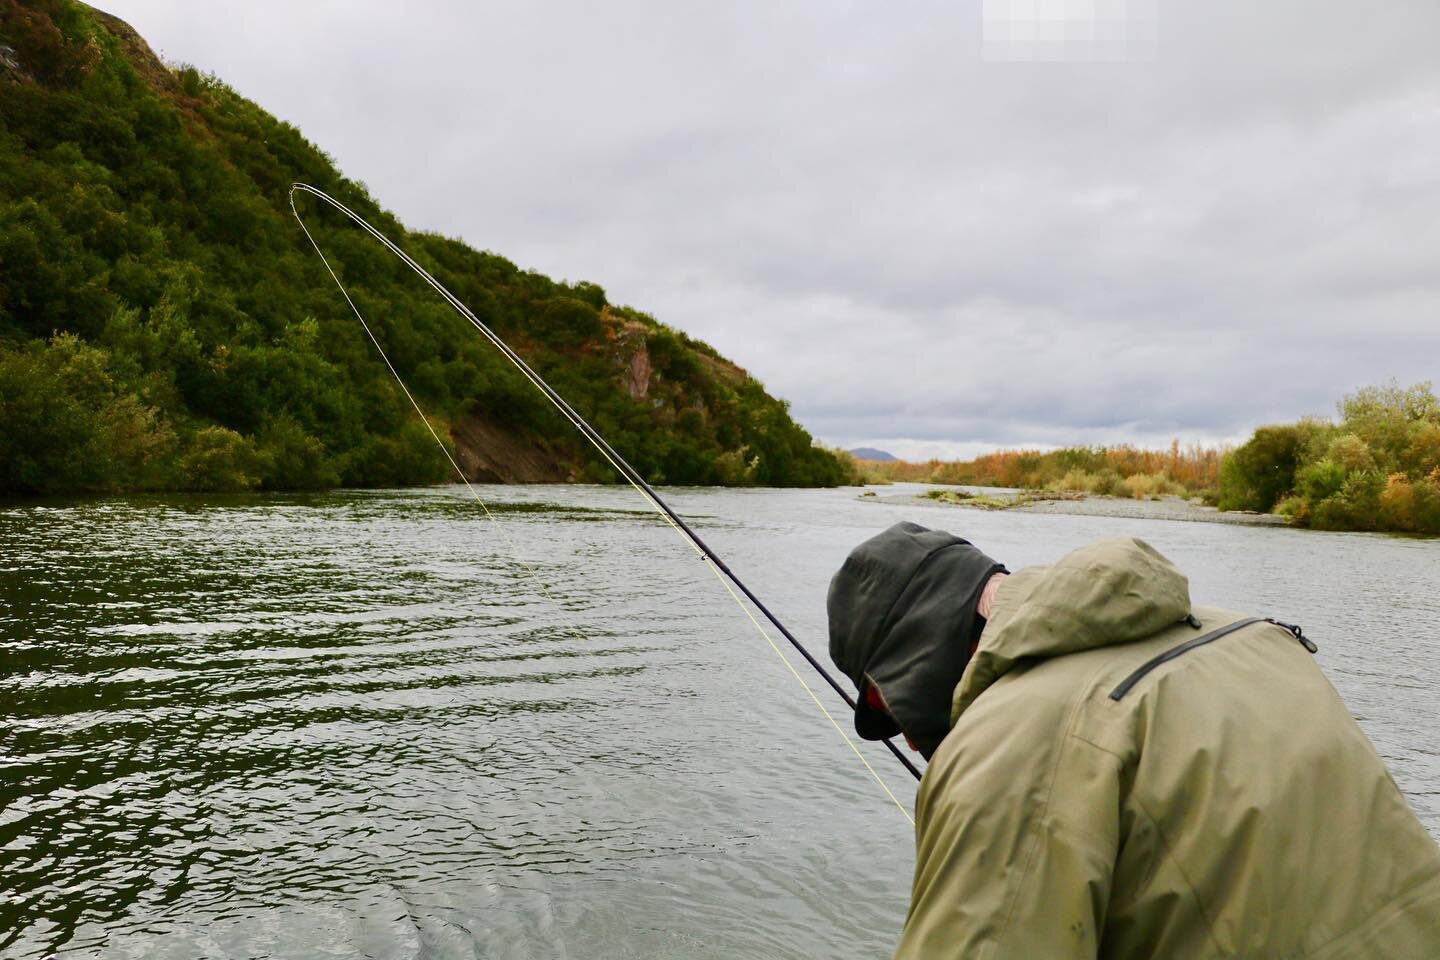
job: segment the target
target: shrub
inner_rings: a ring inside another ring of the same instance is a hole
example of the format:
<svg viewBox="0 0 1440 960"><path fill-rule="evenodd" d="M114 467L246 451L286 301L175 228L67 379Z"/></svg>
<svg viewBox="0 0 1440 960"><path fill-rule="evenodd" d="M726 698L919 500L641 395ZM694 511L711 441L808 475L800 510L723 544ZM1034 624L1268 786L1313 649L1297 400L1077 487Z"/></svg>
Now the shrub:
<svg viewBox="0 0 1440 960"><path fill-rule="evenodd" d="M450 449L448 428L443 422L432 421L431 425L446 444L446 450L442 450L425 425L412 415L392 432L372 436L364 446L355 452L346 465L344 482L360 486L398 486L421 483L435 483L456 479L445 453Z"/></svg>
<svg viewBox="0 0 1440 960"><path fill-rule="evenodd" d="M1408 446L1400 466L1410 475L1417 478L1424 477L1434 470L1440 469L1440 423L1426 421L1415 425L1410 433Z"/></svg>
<svg viewBox="0 0 1440 960"><path fill-rule="evenodd" d="M724 452L716 457L715 466L719 480L725 486L745 486L754 485L759 466L759 456L749 456L749 448L743 445L737 449Z"/></svg>
<svg viewBox="0 0 1440 960"><path fill-rule="evenodd" d="M196 491L242 491L254 489L261 481L261 461L251 441L234 431L224 427L208 426L200 429L191 437L182 456L180 465L183 488Z"/></svg>
<svg viewBox="0 0 1440 960"><path fill-rule="evenodd" d="M1087 485L1088 492L1101 495L1118 496L1128 495L1128 491L1120 474L1116 470L1106 469L1092 476Z"/></svg>
<svg viewBox="0 0 1440 960"><path fill-rule="evenodd" d="M1395 473L1388 476L1384 490L1380 493L1380 511L1382 524L1389 529L1404 531L1413 531L1415 527L1416 492L1408 477L1402 473Z"/></svg>
<svg viewBox="0 0 1440 960"><path fill-rule="evenodd" d="M1044 488L1053 491L1068 491L1117 496L1142 496L1133 492L1123 477L1115 470L1106 468L1094 473L1081 469L1071 469L1058 479L1046 484Z"/></svg>
<svg viewBox="0 0 1440 960"><path fill-rule="evenodd" d="M1296 490L1307 499L1317 503L1339 493L1345 482L1345 471L1340 465L1329 459L1325 459L1317 462L1308 464L1299 471L1296 478Z"/></svg>
<svg viewBox="0 0 1440 960"><path fill-rule="evenodd" d="M1336 464L1347 474L1374 469L1376 460L1368 444L1353 432L1338 437L1330 442L1326 458Z"/></svg>
<svg viewBox="0 0 1440 960"><path fill-rule="evenodd" d="M97 417L97 437L104 459L101 467L105 480L100 486L110 489L127 490L147 490L162 489L172 485L176 472L175 460L178 447L176 434L159 409L143 404L135 395L125 394L115 398L102 409Z"/></svg>
<svg viewBox="0 0 1440 960"><path fill-rule="evenodd" d="M15 351L0 346L0 494L32 494L69 490L152 489L170 481L176 437L163 414L117 382L111 354L70 334L59 334L47 342L33 342Z"/></svg>
<svg viewBox="0 0 1440 960"><path fill-rule="evenodd" d="M1224 457L1220 468L1218 504L1222 510L1247 510L1267 512L1294 487L1302 440L1306 438L1298 425L1266 426L1257 429L1250 440Z"/></svg>
<svg viewBox="0 0 1440 960"><path fill-rule="evenodd" d="M1320 529L1372 530L1380 525L1381 501L1385 480L1378 471L1369 470L1347 475L1339 491L1312 506L1310 525Z"/></svg>
<svg viewBox="0 0 1440 960"><path fill-rule="evenodd" d="M864 485L869 482L857 459L846 450L827 447L823 447L827 453L834 457L841 469L844 477L843 485L852 486ZM880 483L889 483L881 479Z"/></svg>
<svg viewBox="0 0 1440 960"><path fill-rule="evenodd" d="M1151 498L1158 499L1166 495L1184 496L1187 492L1184 487L1159 472L1152 474L1136 474L1125 478L1122 483L1129 495L1137 499Z"/></svg>
<svg viewBox="0 0 1440 960"><path fill-rule="evenodd" d="M1417 533L1440 534L1440 466L1430 474L1413 483L1412 530Z"/></svg>
<svg viewBox="0 0 1440 960"><path fill-rule="evenodd" d="M1392 463L1400 460L1409 446L1412 428L1423 423L1440 423L1440 400L1435 395L1429 381L1402 388L1392 380L1382 385L1365 387L1345 396L1338 405L1344 427L1364 440L1385 462Z"/></svg>
<svg viewBox="0 0 1440 960"><path fill-rule="evenodd" d="M257 436L262 485L266 488L283 490L322 489L335 486L339 481L339 471L337 465L327 454L324 443L305 432L292 418L281 416L268 422Z"/></svg>
<svg viewBox="0 0 1440 960"><path fill-rule="evenodd" d="M0 349L0 494L25 494L82 485L88 449L97 431L94 414L62 385L52 357L38 344L14 352Z"/></svg>
<svg viewBox="0 0 1440 960"><path fill-rule="evenodd" d="M1308 523L1310 516L1310 503L1304 496L1292 495L1279 502L1274 508L1274 512L1300 524Z"/></svg>
<svg viewBox="0 0 1440 960"><path fill-rule="evenodd" d="M1058 479L1046 485L1049 490L1088 492L1090 476L1087 472L1081 469L1071 469Z"/></svg>

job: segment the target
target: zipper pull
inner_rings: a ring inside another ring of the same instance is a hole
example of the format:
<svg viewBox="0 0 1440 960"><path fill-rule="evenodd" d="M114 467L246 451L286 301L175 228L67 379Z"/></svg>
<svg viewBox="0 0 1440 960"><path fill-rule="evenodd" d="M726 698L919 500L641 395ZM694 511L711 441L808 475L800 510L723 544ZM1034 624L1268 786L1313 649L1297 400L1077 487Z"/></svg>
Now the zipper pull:
<svg viewBox="0 0 1440 960"><path fill-rule="evenodd" d="M1278 626L1290 633L1309 653L1314 654L1318 652L1318 647L1314 642L1304 635L1301 627L1297 625L1287 623L1271 618L1265 618L1266 621Z"/></svg>

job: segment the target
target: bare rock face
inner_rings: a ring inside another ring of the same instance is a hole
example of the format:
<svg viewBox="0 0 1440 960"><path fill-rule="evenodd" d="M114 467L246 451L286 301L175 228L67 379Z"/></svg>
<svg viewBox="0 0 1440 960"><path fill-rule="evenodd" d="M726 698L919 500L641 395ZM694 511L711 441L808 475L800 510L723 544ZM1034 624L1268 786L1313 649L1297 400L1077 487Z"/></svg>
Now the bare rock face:
<svg viewBox="0 0 1440 960"><path fill-rule="evenodd" d="M648 396L652 374L651 359L647 348L646 327L640 323L632 321L625 323L616 337L622 357L627 350L631 353L625 367L624 384L631 398L637 401L644 400Z"/></svg>
<svg viewBox="0 0 1440 960"><path fill-rule="evenodd" d="M506 428L489 419L473 415L458 419L451 427L451 436L455 449L456 459L467 480L484 483L531 483L568 482L576 479L575 467L541 440Z"/></svg>
<svg viewBox="0 0 1440 960"><path fill-rule="evenodd" d="M26 84L36 82L23 65L20 53L11 45L0 45L0 82L14 84ZM17 19L21 20L20 26L24 29L26 20L32 21L39 20L38 15L33 12L20 9L17 3L0 3L0 24Z"/></svg>
<svg viewBox="0 0 1440 960"><path fill-rule="evenodd" d="M648 351L643 344L631 357L629 364L629 374L627 386L631 398L635 400L644 400L648 394L651 371L651 365Z"/></svg>

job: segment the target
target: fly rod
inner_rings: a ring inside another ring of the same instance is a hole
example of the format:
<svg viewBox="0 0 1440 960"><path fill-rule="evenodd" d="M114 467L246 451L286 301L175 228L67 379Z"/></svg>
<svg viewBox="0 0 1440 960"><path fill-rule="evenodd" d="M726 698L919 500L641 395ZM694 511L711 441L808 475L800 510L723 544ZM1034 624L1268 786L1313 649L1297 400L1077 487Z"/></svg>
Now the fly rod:
<svg viewBox="0 0 1440 960"><path fill-rule="evenodd" d="M857 704L851 695L721 558L630 464L556 391L461 301L402 249L366 220L339 201L313 186L299 182L292 184L289 196L292 212L323 261L325 255L304 223L295 204L295 193L303 192L329 204L402 260L477 330L519 370L523 376L545 395L567 420L582 433L613 468L650 502L675 529L766 618L853 711ZM888 750L918 781L922 772L890 739L883 741ZM363 324L365 320L331 268L332 276ZM378 350L380 346L366 323L365 330ZM399 381L399 374L385 356L387 365Z"/></svg>

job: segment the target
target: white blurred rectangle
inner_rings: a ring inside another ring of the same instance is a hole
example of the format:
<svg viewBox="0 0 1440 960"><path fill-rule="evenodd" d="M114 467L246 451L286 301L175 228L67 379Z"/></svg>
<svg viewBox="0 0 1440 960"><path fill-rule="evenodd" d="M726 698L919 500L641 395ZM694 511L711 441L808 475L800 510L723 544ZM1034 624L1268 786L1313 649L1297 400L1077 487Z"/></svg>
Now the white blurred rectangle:
<svg viewBox="0 0 1440 960"><path fill-rule="evenodd" d="M1004 62L1117 62L1153 60L1157 45L1157 0L982 0L982 50L985 61Z"/></svg>

